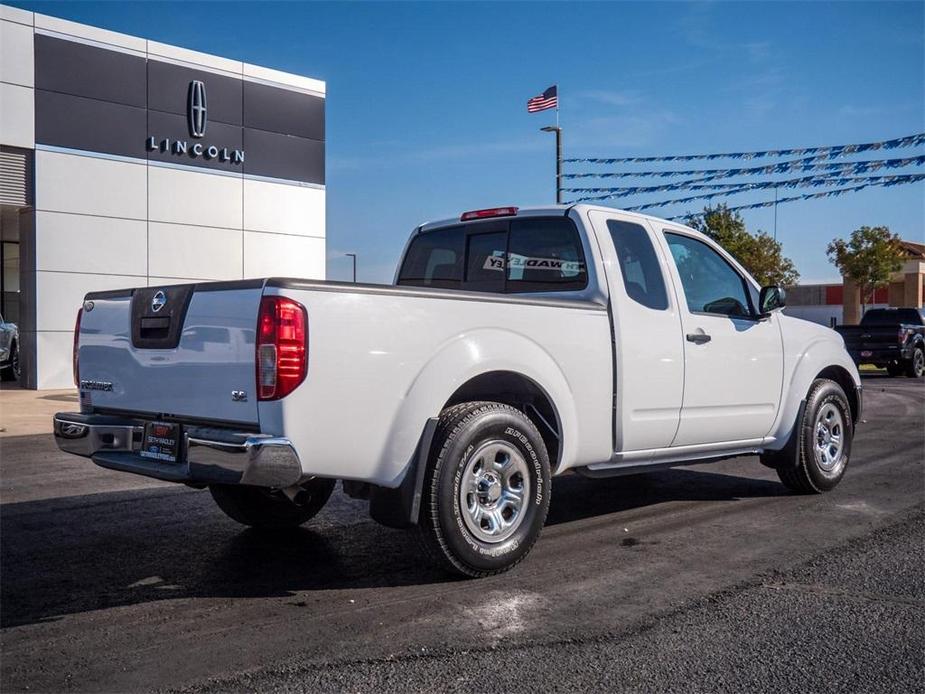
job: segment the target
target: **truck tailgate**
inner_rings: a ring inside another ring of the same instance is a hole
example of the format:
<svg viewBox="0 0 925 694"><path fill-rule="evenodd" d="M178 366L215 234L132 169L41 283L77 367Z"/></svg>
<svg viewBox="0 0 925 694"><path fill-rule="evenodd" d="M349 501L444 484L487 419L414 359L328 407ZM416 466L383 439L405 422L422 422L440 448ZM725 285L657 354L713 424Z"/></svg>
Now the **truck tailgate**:
<svg viewBox="0 0 925 694"><path fill-rule="evenodd" d="M79 338L79 378L85 399L88 393L94 408L215 421L258 423L258 411L255 387L255 333L262 286L206 285L179 285L160 288L143 288L121 293L88 295L81 322ZM154 305L162 302L162 307L155 310Z"/></svg>
<svg viewBox="0 0 925 694"><path fill-rule="evenodd" d="M900 346L898 335L898 327L864 326L840 326L838 331L842 334L847 349L851 351L899 350Z"/></svg>

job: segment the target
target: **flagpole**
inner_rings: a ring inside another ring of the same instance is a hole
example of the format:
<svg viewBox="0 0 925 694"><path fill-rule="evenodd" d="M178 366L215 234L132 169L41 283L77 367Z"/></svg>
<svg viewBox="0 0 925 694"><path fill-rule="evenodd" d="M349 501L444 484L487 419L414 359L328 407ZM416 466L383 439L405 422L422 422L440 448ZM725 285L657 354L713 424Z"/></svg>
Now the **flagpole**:
<svg viewBox="0 0 925 694"><path fill-rule="evenodd" d="M556 107L556 146L557 150L556 175L556 204L562 204L562 131L559 122L559 105L561 100L558 91L558 84L556 84L556 92L557 96Z"/></svg>
<svg viewBox="0 0 925 694"><path fill-rule="evenodd" d="M539 129L545 132L554 132L556 136L556 178L555 182L556 198L556 204L562 204L562 165L563 161L562 154L562 131L559 122L558 89L558 85L553 85L556 89L556 126L545 126Z"/></svg>

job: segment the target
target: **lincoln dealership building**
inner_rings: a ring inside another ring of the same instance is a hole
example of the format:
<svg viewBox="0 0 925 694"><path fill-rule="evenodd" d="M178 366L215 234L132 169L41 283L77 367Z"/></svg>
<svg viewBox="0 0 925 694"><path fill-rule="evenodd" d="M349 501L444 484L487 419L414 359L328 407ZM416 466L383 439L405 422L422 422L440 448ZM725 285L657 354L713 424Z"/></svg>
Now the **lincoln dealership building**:
<svg viewBox="0 0 925 694"><path fill-rule="evenodd" d="M2 228L2 316L18 324L22 385L33 389L71 386L72 331L83 296L89 291L278 275L325 278L325 82L11 8L0 5L0 197Z"/></svg>

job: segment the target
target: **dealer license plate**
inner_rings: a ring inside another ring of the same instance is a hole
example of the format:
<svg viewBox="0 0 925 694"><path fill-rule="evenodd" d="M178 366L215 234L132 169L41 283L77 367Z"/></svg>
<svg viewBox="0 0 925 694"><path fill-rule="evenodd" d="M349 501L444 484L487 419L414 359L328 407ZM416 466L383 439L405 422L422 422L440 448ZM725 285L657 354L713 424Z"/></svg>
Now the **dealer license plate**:
<svg viewBox="0 0 925 694"><path fill-rule="evenodd" d="M139 454L143 457L173 464L177 461L181 431L180 425L175 423L149 422L145 423L142 445Z"/></svg>

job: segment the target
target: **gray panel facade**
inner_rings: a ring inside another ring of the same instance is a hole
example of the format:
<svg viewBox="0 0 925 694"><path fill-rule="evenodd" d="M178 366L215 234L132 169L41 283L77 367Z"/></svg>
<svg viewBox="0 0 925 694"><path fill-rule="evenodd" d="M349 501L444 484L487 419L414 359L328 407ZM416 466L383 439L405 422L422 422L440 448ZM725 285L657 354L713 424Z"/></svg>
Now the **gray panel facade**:
<svg viewBox="0 0 925 694"><path fill-rule="evenodd" d="M244 150L248 155L243 167L246 174L307 182L321 185L325 183L325 170L324 166L325 146L324 142L246 128L245 127L243 141Z"/></svg>
<svg viewBox="0 0 925 694"><path fill-rule="evenodd" d="M65 40L36 33L34 41L35 65L35 88L145 108L146 104L146 62L145 58Z"/></svg>
<svg viewBox="0 0 925 694"><path fill-rule="evenodd" d="M35 93L36 119L36 141L48 145L86 150L124 156L138 156L138 136L146 127L146 109L122 104L37 89Z"/></svg>
<svg viewBox="0 0 925 694"><path fill-rule="evenodd" d="M254 82L43 35L35 35L35 69L36 91L35 135L37 144L130 157L316 184L324 184L324 97ZM191 87L195 80L202 82L204 101L194 106L206 108L205 131L193 133Z"/></svg>
<svg viewBox="0 0 925 694"><path fill-rule="evenodd" d="M250 82L244 82L244 127L321 141L325 140L325 121L324 117L325 99L307 94L280 89L267 85Z"/></svg>

